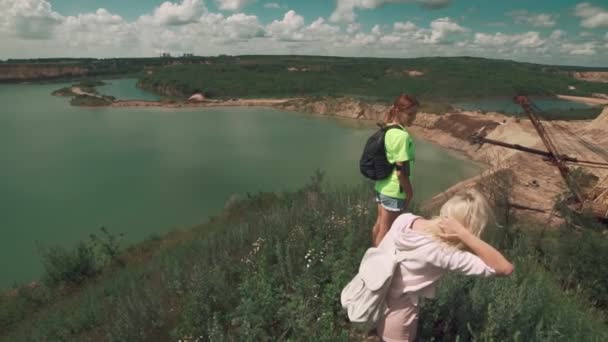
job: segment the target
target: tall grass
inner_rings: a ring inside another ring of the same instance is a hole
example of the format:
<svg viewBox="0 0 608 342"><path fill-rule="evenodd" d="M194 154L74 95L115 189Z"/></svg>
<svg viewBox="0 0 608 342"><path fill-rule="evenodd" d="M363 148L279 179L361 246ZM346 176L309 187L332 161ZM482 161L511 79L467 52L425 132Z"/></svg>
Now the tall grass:
<svg viewBox="0 0 608 342"><path fill-rule="evenodd" d="M232 206L230 212L195 231L188 238L159 253L146 263L126 264L83 288L74 295L56 302L3 330L4 338L11 341L70 340L146 341L152 340L219 341L299 340L344 341L365 339L365 334L352 329L339 303L340 291L355 273L362 255L369 246L375 211L369 187L331 190L320 186L318 177L302 191L290 194L254 196ZM550 271L537 251L537 243L520 233L527 227L510 225L493 231L492 237L515 262L516 271L513 277L488 280L451 276L444 279L436 300L426 301L422 309L420 332L422 341L458 341L608 341L608 329L603 312L590 306L587 296L565 285L560 275ZM0 314L6 310L5 302L0 302Z"/></svg>

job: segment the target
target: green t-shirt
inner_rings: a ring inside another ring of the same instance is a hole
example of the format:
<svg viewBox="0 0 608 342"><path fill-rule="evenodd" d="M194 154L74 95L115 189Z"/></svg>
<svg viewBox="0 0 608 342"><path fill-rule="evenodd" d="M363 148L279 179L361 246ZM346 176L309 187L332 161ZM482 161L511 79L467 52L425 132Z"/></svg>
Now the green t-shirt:
<svg viewBox="0 0 608 342"><path fill-rule="evenodd" d="M385 147L388 161L393 164L397 162L401 162L410 161L410 177L413 170L413 166L415 158L415 150L412 138L406 130L392 129L387 131L385 138ZM375 183L375 190L381 194L395 198L404 199L406 196L404 192L400 190L400 186L396 170L393 170L390 176Z"/></svg>

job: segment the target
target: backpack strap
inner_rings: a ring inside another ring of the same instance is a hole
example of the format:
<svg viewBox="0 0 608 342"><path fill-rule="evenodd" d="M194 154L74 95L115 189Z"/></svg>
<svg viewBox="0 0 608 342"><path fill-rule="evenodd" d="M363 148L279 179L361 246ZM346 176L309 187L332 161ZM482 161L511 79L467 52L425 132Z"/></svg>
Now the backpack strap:
<svg viewBox="0 0 608 342"><path fill-rule="evenodd" d="M386 132L392 129L398 129L404 131L404 128L399 125L389 125L384 128Z"/></svg>
<svg viewBox="0 0 608 342"><path fill-rule="evenodd" d="M387 131L394 128L399 129L403 131L405 130L402 126L398 125L386 125L385 123L381 122L377 122L376 125L382 130L386 132Z"/></svg>

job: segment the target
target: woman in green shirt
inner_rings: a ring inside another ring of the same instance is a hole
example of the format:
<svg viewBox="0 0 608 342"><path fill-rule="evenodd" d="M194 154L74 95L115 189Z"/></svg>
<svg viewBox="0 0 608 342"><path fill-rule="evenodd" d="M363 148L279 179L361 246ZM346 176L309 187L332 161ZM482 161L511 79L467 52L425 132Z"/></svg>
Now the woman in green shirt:
<svg viewBox="0 0 608 342"><path fill-rule="evenodd" d="M390 176L375 183L376 199L378 206L378 216L373 229L373 243L376 247L388 231L394 221L399 215L411 202L414 194L410 180L410 176L415 158L415 150L413 140L405 127L411 126L416 117L419 106L419 102L412 96L405 94L399 94L383 121L387 125L398 125L401 129L388 129L385 135L385 146L387 158L390 164L395 164L395 168Z"/></svg>

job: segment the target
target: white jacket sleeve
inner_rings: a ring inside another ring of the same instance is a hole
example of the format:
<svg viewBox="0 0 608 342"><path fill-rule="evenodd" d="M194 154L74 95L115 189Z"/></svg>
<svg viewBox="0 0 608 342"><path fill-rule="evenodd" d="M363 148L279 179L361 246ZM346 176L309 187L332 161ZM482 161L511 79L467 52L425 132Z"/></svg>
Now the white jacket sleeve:
<svg viewBox="0 0 608 342"><path fill-rule="evenodd" d="M467 275L475 275L487 277L495 274L495 270L486 264L476 255L467 251L464 251L456 249L446 248L438 244L432 248L427 255L427 261L437 267L447 270L458 272Z"/></svg>

